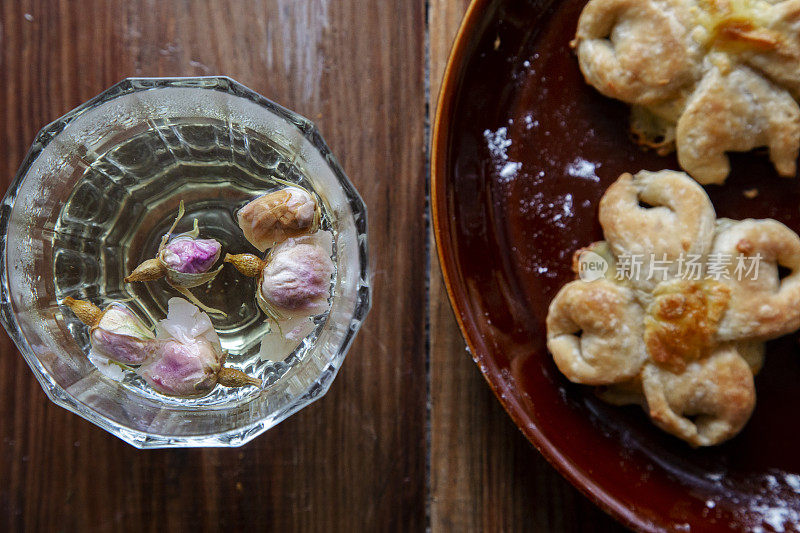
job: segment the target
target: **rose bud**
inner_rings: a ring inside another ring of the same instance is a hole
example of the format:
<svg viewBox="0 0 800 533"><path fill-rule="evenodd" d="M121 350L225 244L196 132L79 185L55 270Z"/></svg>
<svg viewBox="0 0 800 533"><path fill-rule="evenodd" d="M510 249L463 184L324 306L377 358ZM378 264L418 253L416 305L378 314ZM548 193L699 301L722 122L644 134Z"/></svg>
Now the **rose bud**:
<svg viewBox="0 0 800 533"><path fill-rule="evenodd" d="M195 306L180 298L171 298L168 303L168 316L157 324L156 347L151 351L151 355L137 371L155 390L164 394L176 396L193 396L207 393L218 383L225 386L238 387L248 385L261 386L261 380L248 376L239 370L223 367L226 355L222 348L217 334L208 316Z"/></svg>
<svg viewBox="0 0 800 533"><path fill-rule="evenodd" d="M170 299L167 318L158 322L156 336L123 304L114 302L103 311L89 302L77 300L67 297L64 301L82 321L90 326L90 338L92 346L90 358L104 374L116 379L122 379L121 373L109 371L108 360L120 363L130 369L127 365L142 365L135 369L155 390L164 394L178 396L193 396L209 392L217 383L230 387L239 387L248 385L261 386L261 380L251 377L236 369L223 367L226 355L208 316L186 300L175 298Z"/></svg>
<svg viewBox="0 0 800 533"><path fill-rule="evenodd" d="M68 297L63 301L76 315L81 321L90 326L91 356L106 359L127 365L141 364L147 357L150 344L154 337L149 328L127 307L121 303L113 302L104 310L87 301L79 300Z"/></svg>
<svg viewBox="0 0 800 533"><path fill-rule="evenodd" d="M273 248L270 253L261 277L260 286L262 296L274 308L283 314L296 315L314 315L322 313L326 309L330 292L331 277L335 269L329 253L316 244L301 243L292 238Z"/></svg>
<svg viewBox="0 0 800 533"><path fill-rule="evenodd" d="M318 202L310 192L298 186L291 186L264 195L253 200L243 207L237 214L238 224L248 242L258 249L263 252L275 243L281 242L288 238L313 233L319 228L321 215Z"/></svg>
<svg viewBox="0 0 800 533"><path fill-rule="evenodd" d="M185 212L183 200L181 200L177 216L169 230L162 238L156 257L143 262L129 275L124 278L124 282L153 281L165 277L168 284L206 312L226 315L221 311L204 305L188 290L213 280L222 268L210 270L219 257L222 244L213 239L198 239L199 234L198 223L195 218L193 230L172 237L173 231Z"/></svg>
<svg viewBox="0 0 800 533"><path fill-rule="evenodd" d="M193 239L189 237L179 237L170 241L164 249L161 258L166 268L177 272L198 274L208 272L220 256L221 244L213 239Z"/></svg>
<svg viewBox="0 0 800 533"><path fill-rule="evenodd" d="M186 344L173 341L160 342L152 357L141 366L137 371L153 389L163 394L175 396L192 396L208 392L215 386L218 372L221 368L221 355L213 345L206 341L198 341Z"/></svg>
<svg viewBox="0 0 800 533"><path fill-rule="evenodd" d="M259 278L256 300L268 317L276 321L296 316L313 316L324 312L327 307L330 294L330 287L334 266L330 256L330 246L328 250L319 244L325 237L316 236L290 239L274 247L263 261L251 254L226 255L224 261L232 264L242 273L248 276ZM329 236L329 232L318 232Z"/></svg>

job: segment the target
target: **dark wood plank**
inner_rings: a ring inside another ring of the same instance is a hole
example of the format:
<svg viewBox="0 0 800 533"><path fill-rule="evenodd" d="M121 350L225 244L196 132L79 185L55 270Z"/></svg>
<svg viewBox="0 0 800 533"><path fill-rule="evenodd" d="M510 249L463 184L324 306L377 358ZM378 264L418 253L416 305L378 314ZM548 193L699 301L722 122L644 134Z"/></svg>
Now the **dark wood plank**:
<svg viewBox="0 0 800 533"><path fill-rule="evenodd" d="M435 253L431 263L430 295L431 397L431 531L470 531L615 532L625 530L596 507L558 474L516 428L493 394L468 353L449 304ZM431 110L435 110L440 85L452 41L469 0L432 0L429 12L430 46Z"/></svg>
<svg viewBox="0 0 800 533"><path fill-rule="evenodd" d="M328 396L239 450L138 451L49 402L6 335L0 339L0 530L71 531L243 531L247 530L306 531L423 530L425 526L425 241L425 182L424 1L284 0L206 2L151 0L25 1L7 0L0 2L0 166L4 185L12 178L38 128L126 76L227 74L257 91L315 120L369 206L375 305Z"/></svg>

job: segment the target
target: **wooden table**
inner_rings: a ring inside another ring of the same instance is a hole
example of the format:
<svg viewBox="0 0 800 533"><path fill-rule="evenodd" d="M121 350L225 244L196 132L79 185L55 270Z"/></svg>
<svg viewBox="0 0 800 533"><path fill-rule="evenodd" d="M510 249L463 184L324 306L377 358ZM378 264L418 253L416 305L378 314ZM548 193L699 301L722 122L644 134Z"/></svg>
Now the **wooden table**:
<svg viewBox="0 0 800 533"><path fill-rule="evenodd" d="M328 395L241 449L139 451L49 402L7 335L0 339L0 530L65 531L263 531L482 531L614 531L622 529L557 475L509 420L467 354L444 292L427 221L429 123L448 52L467 0L375 0L155 1L0 1L0 144L2 179L7 187L39 128L126 76L175 76L225 74L314 120L370 209L370 250L374 276L374 306Z"/></svg>

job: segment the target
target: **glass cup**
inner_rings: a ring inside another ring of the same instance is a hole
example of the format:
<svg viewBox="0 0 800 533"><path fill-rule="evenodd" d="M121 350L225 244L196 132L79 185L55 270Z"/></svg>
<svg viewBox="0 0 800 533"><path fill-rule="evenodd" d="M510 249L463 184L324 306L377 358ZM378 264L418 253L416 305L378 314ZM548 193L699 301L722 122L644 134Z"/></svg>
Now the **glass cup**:
<svg viewBox="0 0 800 533"><path fill-rule="evenodd" d="M327 392L370 306L366 207L312 123L226 77L192 78L127 78L41 130L4 198L0 222L3 237L0 294L0 319L51 400L137 447L237 446L249 441ZM228 354L227 364L263 380L263 387L226 388L218 385L210 394L193 399L160 396L132 371L119 382L101 373L88 359L88 329L61 303L66 296L90 300L102 308L112 301L123 301L151 324L165 316L168 298L180 296L162 281L127 285L122 278L142 261L154 256L162 235L168 230L182 199L187 212L176 232L186 231L196 219L203 235L223 242L223 253L258 252L243 239L235 221L235 212L251 198L280 186L278 180L299 184L315 192L322 201L322 228L333 235L332 258L335 264L329 311L315 318L302 342L286 343L255 303L256 280L243 277L228 265L212 283L193 291L204 303L227 311L227 318L211 317ZM277 339L266 352L258 349L265 334Z"/></svg>

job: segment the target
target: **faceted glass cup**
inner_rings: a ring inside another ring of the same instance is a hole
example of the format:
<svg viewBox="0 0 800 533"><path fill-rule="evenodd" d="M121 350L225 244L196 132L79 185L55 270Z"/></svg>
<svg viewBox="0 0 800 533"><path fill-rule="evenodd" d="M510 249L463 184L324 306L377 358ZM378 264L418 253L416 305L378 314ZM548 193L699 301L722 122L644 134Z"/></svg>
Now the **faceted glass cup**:
<svg viewBox="0 0 800 533"><path fill-rule="evenodd" d="M3 260L0 266L0 319L51 400L139 448L242 445L326 393L370 307L366 207L312 123L226 77L193 78L133 78L122 81L41 130L4 198L0 214ZM231 254L249 250L235 224L235 210L259 192L273 189L277 179L299 184L317 193L322 202L323 228L333 235L332 257L335 265L330 310L314 319L312 332L297 346L268 358L259 353L259 340L272 329L254 302L256 281L240 276L229 266L197 296L207 304L227 310L227 319L213 320L224 348L231 351L226 364L262 379L265 386L234 389L219 386L201 398L170 398L155 393L137 376L129 375L121 383L104 375L86 358L89 348L87 328L60 303L66 296L90 300L104 309L109 302L123 300L151 324L165 315L167 299L177 295L161 282L126 285L121 279L142 260L154 256L159 241L173 219L180 199L187 207L184 230L197 218L204 233L220 240Z"/></svg>

